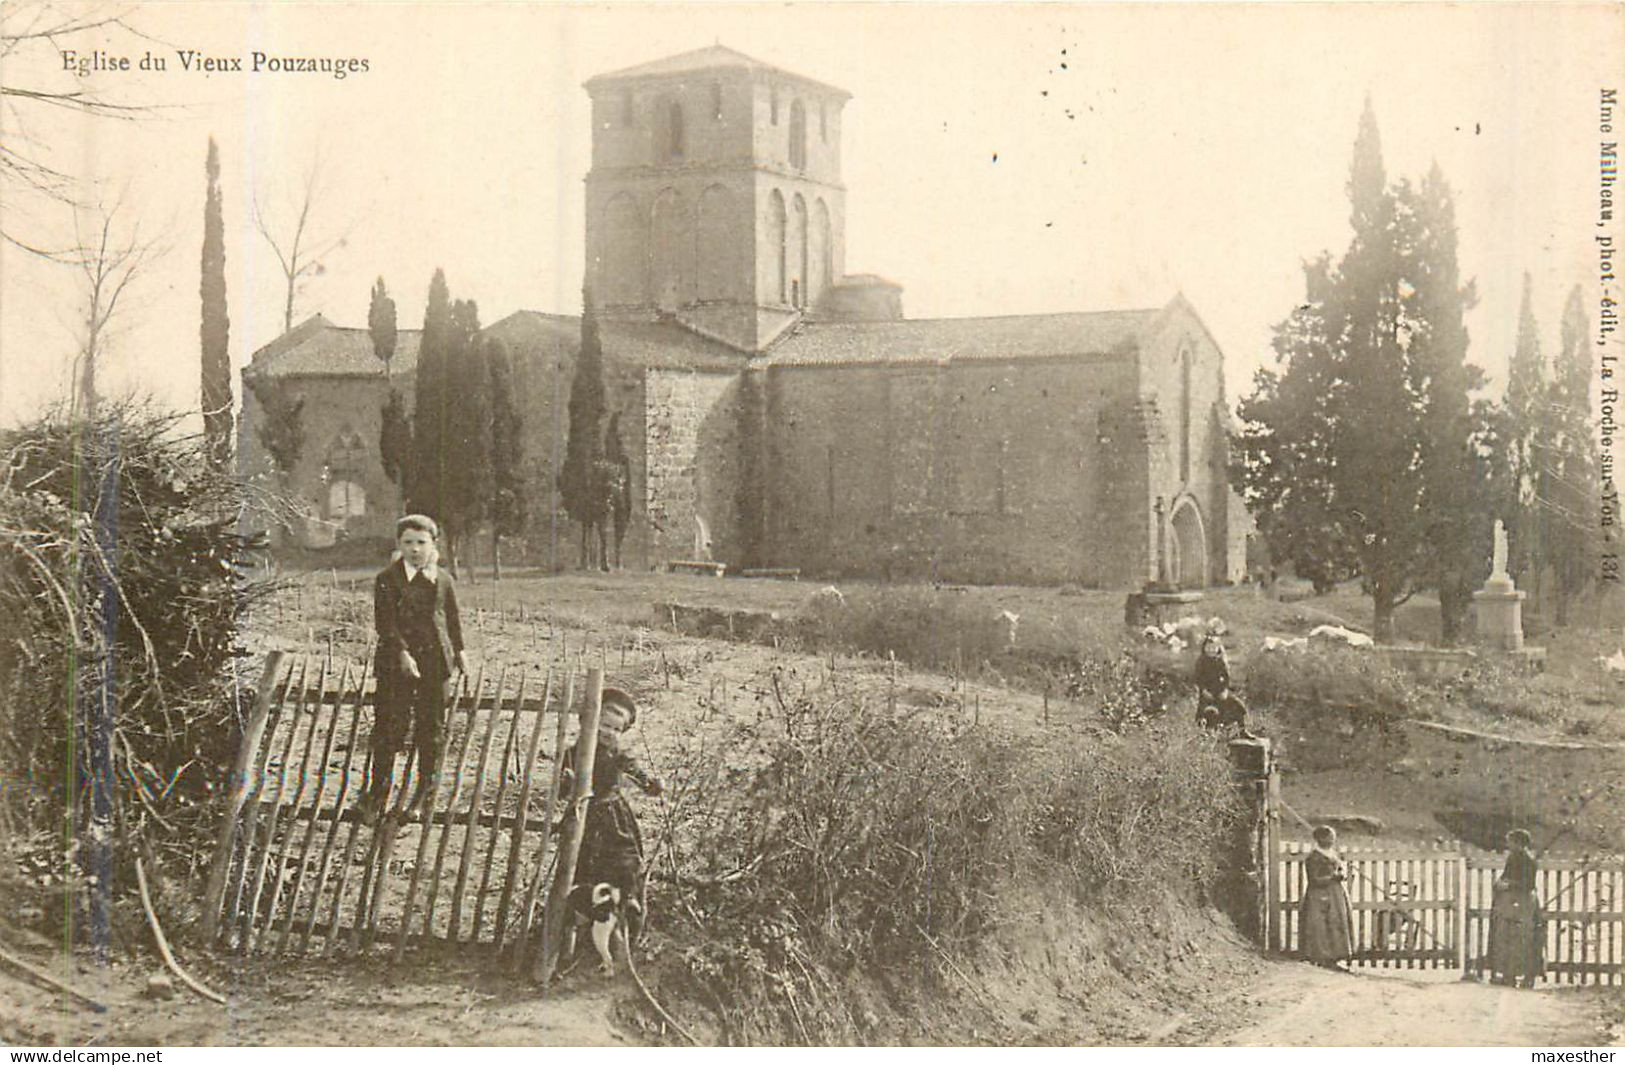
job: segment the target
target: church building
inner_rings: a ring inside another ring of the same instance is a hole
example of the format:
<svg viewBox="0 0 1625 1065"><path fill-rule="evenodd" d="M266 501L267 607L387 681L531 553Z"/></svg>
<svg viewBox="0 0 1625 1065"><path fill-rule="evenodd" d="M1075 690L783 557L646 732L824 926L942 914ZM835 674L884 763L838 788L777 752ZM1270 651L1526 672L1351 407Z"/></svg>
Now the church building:
<svg viewBox="0 0 1625 1065"><path fill-rule="evenodd" d="M704 550L730 568L799 568L805 575L1132 587L1156 576L1160 540L1171 580L1189 588L1241 578L1246 517L1227 481L1228 441L1222 352L1182 295L1154 308L974 318L906 319L899 284L846 270L840 123L849 93L716 46L591 78L593 160L586 181L586 281L600 320L609 406L631 461L634 511L624 557L629 568L660 568ZM310 515L292 538L307 549L390 535L398 500L378 457L380 411L392 386L410 401L418 333L403 329L388 371L373 355L367 330L337 327L318 314L258 351L246 369L240 454L244 469L290 491ZM574 566L579 533L563 517L557 491L580 318L521 310L486 327L513 356L528 494L528 534L507 553L548 569ZM264 442L262 392L301 406L302 449L290 470L274 471Z"/></svg>

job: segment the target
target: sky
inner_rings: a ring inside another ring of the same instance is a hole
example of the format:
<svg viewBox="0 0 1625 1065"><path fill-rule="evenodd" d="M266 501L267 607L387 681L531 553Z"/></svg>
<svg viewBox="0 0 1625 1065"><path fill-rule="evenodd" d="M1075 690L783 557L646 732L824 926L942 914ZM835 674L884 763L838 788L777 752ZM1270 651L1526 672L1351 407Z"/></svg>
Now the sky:
<svg viewBox="0 0 1625 1065"><path fill-rule="evenodd" d="M100 375L112 390L140 389L179 409L198 405L198 285L207 139L221 145L233 368L282 331L283 280L271 250L251 225L256 198L277 227L289 227L295 192L318 159L323 182L310 223L315 234L346 237L298 294L295 321L319 311L338 324L365 326L370 285L382 275L398 304L402 328L419 326L430 275L444 267L454 297L475 299L487 324L519 308L576 313L583 268L583 178L591 161L587 77L715 43L852 92L843 117L847 269L897 280L910 318L1156 307L1183 291L1224 350L1232 402L1268 360L1271 329L1302 295L1302 262L1325 250L1341 252L1350 237L1345 185L1359 112L1370 95L1390 178L1419 178L1437 160L1455 192L1463 276L1475 279L1481 301L1469 316L1470 358L1503 382L1526 270L1547 351L1555 349L1561 305L1578 282L1595 306L1598 88L1617 84L1625 8L1600 4L1229 4L1080 6L897 3L755 5L315 4L124 4L127 25L15 50L1 74L7 86L83 91L153 109L140 121L97 120L8 98L0 138L79 178L81 198L121 203L120 216L170 248L132 284ZM24 418L66 391L81 300L70 270L0 246L0 425ZM182 69L177 49L215 56L287 55L366 58L365 74L204 73ZM5 231L50 247L70 241L75 221L61 206L6 186L0 208ZM58 51L166 58L167 70L70 74Z"/></svg>

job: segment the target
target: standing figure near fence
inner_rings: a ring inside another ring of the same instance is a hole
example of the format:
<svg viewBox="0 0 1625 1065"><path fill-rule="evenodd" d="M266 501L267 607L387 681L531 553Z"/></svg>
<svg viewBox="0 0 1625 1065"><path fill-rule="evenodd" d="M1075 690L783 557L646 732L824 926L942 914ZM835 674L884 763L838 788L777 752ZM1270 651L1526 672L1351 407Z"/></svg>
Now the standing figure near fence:
<svg viewBox="0 0 1625 1065"><path fill-rule="evenodd" d="M1347 874L1346 867L1336 849L1336 832L1330 826L1322 825L1314 829L1315 848L1307 854L1302 866L1306 884L1300 907L1300 947L1306 960L1328 968L1337 968L1351 959L1353 938L1352 912L1345 884Z"/></svg>
<svg viewBox="0 0 1625 1065"><path fill-rule="evenodd" d="M645 773L625 746L624 732L637 722L638 710L634 701L624 690L604 688L597 745L579 860L568 896L570 907L577 919L570 922L560 957L568 958L576 946L576 924L591 921L591 937L605 974L615 972L611 946L618 930L629 952L638 941L644 921L641 830L627 798L625 781L631 781L651 796L662 793L659 781ZM566 751L561 768L561 795L573 794L575 775L575 748ZM568 838L574 809L566 815L561 838Z"/></svg>
<svg viewBox="0 0 1625 1065"><path fill-rule="evenodd" d="M358 812L364 824L373 825L387 804L393 782L395 762L411 729L418 754L418 783L408 814L417 817L435 793L449 687L454 673L464 669L463 641L456 595L451 577L437 566L438 525L428 516L412 514L397 521L398 558L376 575L374 589L377 688L368 785Z"/></svg>
<svg viewBox="0 0 1625 1065"><path fill-rule="evenodd" d="M1225 728L1234 723L1241 737L1249 737L1246 706L1232 689L1229 663L1221 639L1216 635L1207 635L1202 640L1194 671L1194 679L1198 689L1197 722L1206 729Z"/></svg>
<svg viewBox="0 0 1625 1065"><path fill-rule="evenodd" d="M1543 971L1544 928L1541 907L1536 894L1537 862L1531 850L1532 840L1528 832L1516 828L1507 834L1508 856L1502 873L1494 885L1489 938L1489 957L1491 976L1495 983L1530 988Z"/></svg>

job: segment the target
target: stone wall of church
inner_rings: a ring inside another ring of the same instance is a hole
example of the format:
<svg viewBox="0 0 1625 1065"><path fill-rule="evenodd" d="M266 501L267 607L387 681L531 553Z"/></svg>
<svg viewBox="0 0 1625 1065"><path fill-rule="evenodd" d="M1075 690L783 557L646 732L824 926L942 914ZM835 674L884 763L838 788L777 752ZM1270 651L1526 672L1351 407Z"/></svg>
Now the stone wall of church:
<svg viewBox="0 0 1625 1065"><path fill-rule="evenodd" d="M766 398L768 508L763 559L768 565L799 566L810 574L944 579L988 583L1080 583L1091 587L1133 584L1133 565L1140 559L1137 515L1122 499L1142 477L1134 468L1135 448L1107 448L1101 438L1103 423L1134 389L1133 360L1089 358L896 367L779 367L769 371Z"/></svg>
<svg viewBox="0 0 1625 1065"><path fill-rule="evenodd" d="M738 523L739 483L741 475L740 375L650 369L644 376L645 419L643 449L647 472L640 499L648 530L650 564L657 567L668 561L696 558L696 515L703 517L710 533L712 558L738 568L747 551Z"/></svg>
<svg viewBox="0 0 1625 1065"><path fill-rule="evenodd" d="M384 473L378 451L382 407L388 395L383 378L272 378L274 387L293 402L302 401L303 448L298 462L285 478L274 468L257 435L264 416L253 389L244 387L239 436L238 470L255 483L288 494L311 515L303 528L292 529L295 546L327 547L345 539L392 539L398 501L397 489ZM413 392L410 378L396 380L410 412ZM275 542L285 542L285 530L272 529Z"/></svg>
<svg viewBox="0 0 1625 1065"><path fill-rule="evenodd" d="M1176 305L1163 319L1157 331L1145 341L1141 364L1140 397L1148 407L1154 407L1160 426L1149 449L1150 466L1148 511L1157 496L1163 497L1170 518L1181 500L1190 499L1199 508L1206 537L1207 575L1210 584L1239 578L1241 573L1232 573L1232 513L1227 471L1228 443L1222 412L1225 386L1222 354L1195 316ZM1155 577L1155 523L1147 527L1148 579ZM1188 396L1182 362L1187 351L1190 359ZM1187 462L1184 436L1189 431Z"/></svg>

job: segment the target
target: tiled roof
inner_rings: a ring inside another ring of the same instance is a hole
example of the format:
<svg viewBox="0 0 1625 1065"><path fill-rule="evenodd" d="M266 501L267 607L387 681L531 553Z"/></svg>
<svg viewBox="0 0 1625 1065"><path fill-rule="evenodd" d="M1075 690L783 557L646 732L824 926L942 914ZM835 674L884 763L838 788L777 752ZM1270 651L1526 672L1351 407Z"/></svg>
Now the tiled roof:
<svg viewBox="0 0 1625 1065"><path fill-rule="evenodd" d="M318 313L254 353L248 370L250 375L322 377L384 376L385 368L374 352L369 329L335 326ZM421 330L398 330L396 350L389 367L390 374L410 374L415 370Z"/></svg>
<svg viewBox="0 0 1625 1065"><path fill-rule="evenodd" d="M727 345L705 338L674 322L600 319L600 337L605 356L622 363L654 368L730 371L742 368L746 356ZM511 349L543 341L565 347L573 352L580 339L580 317L521 310L485 328L485 335L500 337Z"/></svg>
<svg viewBox="0 0 1625 1065"><path fill-rule="evenodd" d="M347 377L382 377L384 366L374 355L368 329L335 326L318 314L254 353L247 373L252 376ZM745 357L734 349L670 322L601 320L600 333L606 357L628 364L657 368L728 371L740 369ZM501 338L512 349L543 343L573 352L580 338L580 317L518 311L485 328L481 335ZM421 330L400 330L390 373L407 376L415 372Z"/></svg>
<svg viewBox="0 0 1625 1065"><path fill-rule="evenodd" d="M585 84L589 89L599 84L626 79L678 75L724 69L743 69L773 73L811 83L844 96L851 96L843 90L821 83L802 75L773 66L720 44L718 44L593 76Z"/></svg>
<svg viewBox="0 0 1625 1065"><path fill-rule="evenodd" d="M1145 330L1164 312L1154 309L972 318L952 318L862 322L808 322L782 340L761 360L767 366L800 366L964 360L996 360L1066 356L1100 356L1127 353L1135 350Z"/></svg>

